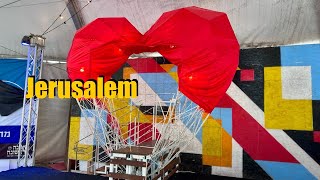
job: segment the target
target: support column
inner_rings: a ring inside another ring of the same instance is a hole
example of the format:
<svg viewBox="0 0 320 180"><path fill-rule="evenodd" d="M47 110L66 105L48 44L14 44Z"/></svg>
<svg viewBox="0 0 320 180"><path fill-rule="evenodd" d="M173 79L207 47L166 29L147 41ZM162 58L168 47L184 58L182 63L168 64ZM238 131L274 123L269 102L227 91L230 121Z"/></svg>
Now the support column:
<svg viewBox="0 0 320 180"><path fill-rule="evenodd" d="M20 134L18 154L18 159L17 163L18 167L34 166L35 162L35 158L36 136L37 125L38 115L39 99L34 96L31 98L27 99L26 96L29 85L27 80L29 76L34 76L36 82L41 78L41 74L43 58L44 48L44 37L31 35L30 37L30 41L28 53L27 67L26 72L26 77L24 93L23 107L21 125L20 130Z"/></svg>

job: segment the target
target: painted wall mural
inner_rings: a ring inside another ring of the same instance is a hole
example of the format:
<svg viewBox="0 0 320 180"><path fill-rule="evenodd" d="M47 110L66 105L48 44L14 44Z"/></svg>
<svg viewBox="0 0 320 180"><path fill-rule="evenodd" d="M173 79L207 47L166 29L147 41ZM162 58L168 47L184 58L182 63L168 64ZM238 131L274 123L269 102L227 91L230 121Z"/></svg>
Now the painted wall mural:
<svg viewBox="0 0 320 180"><path fill-rule="evenodd" d="M316 179L320 177L320 44L313 45L285 46L280 47L240 50L240 63L232 84L223 98L211 114L210 118L204 125L190 146L181 156L182 160L181 169L201 173L255 179ZM142 105L137 109L145 114L145 123L152 122L152 112L145 111L154 105L154 100L159 99L165 101L170 99L170 93L175 93L177 88L177 68L164 58L150 58L130 60L114 75L113 79L138 79L139 85L139 97L131 100L133 103ZM75 101L72 106L70 133L81 129L81 114L77 108ZM70 141L77 141L85 135L77 132L75 137L70 137ZM69 157L73 156L70 150L74 147L72 142L69 146Z"/></svg>

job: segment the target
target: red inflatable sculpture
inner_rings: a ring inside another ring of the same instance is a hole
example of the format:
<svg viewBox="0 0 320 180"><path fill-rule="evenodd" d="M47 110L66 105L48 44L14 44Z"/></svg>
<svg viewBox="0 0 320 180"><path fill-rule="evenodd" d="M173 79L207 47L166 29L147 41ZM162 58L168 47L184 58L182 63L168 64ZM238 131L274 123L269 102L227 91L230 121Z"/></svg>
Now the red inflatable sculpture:
<svg viewBox="0 0 320 180"><path fill-rule="evenodd" d="M183 93L207 112L211 112L224 94L229 86L232 80L238 65L239 51L239 45L226 14L196 7L188 7L164 13L154 25L143 35L131 24L124 18L99 18L78 31L75 36L67 60L67 65L69 77L73 80L77 79L81 79L85 81L89 79L95 79L99 76L103 76L108 79L125 63L130 55L134 53L149 52L158 52L178 67L179 86L179 90Z"/></svg>

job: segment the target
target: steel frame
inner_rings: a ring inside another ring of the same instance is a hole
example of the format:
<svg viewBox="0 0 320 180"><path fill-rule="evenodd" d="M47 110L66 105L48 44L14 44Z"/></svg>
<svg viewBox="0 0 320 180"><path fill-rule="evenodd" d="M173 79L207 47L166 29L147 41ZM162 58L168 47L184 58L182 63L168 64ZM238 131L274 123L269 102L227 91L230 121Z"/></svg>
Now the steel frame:
<svg viewBox="0 0 320 180"><path fill-rule="evenodd" d="M178 158L180 153L189 145L192 139L196 136L203 125L210 115L206 113L199 106L195 104L181 93L178 90L177 93L172 95L171 101L155 100L154 108L152 107L153 114L151 131L152 135L152 140L156 141L152 153L148 159L148 162L153 165L147 167L147 168L143 175L151 179L158 176L162 169L172 162L174 159ZM133 106L140 106L131 104L117 109L116 110L113 99L76 99L94 139L97 143L94 157L89 161L96 162L89 167L93 169L93 174L97 173L96 169L100 168L99 163L103 163L100 158L100 147L105 152L107 157L102 157L104 160L109 159L112 152L121 148L139 146L139 137L146 135L139 132L145 129L139 126L140 120L139 116L140 112L133 116ZM124 117L127 113L130 117L129 122L135 124L132 135L129 131L122 132L117 129L123 125L120 123L118 118ZM132 174L133 172L130 166L117 166L113 171L111 166L108 166L109 172L125 174ZM94 127L90 123L89 117L93 117L99 125L103 127L101 132L96 132ZM110 113L112 119L108 124L102 112ZM125 114L118 114L118 111L125 108L131 109ZM168 106L168 110L166 113L162 107L166 102ZM157 130L161 135L160 139L156 138L156 132ZM159 109L161 113L160 117L158 117L158 113ZM186 137L187 133L190 133L189 137ZM129 143L130 138L133 142ZM127 133L128 137L124 138Z"/></svg>
<svg viewBox="0 0 320 180"><path fill-rule="evenodd" d="M36 135L38 115L39 101L34 95L32 98L27 99L26 96L29 85L27 79L31 76L35 76L35 82L37 82L41 77L42 63L43 61L44 47L37 44L33 46L29 46L28 52L28 56L26 73L26 77L24 93L23 107L21 124L20 133L19 145L18 154L18 159L17 163L18 167L34 166L35 162Z"/></svg>

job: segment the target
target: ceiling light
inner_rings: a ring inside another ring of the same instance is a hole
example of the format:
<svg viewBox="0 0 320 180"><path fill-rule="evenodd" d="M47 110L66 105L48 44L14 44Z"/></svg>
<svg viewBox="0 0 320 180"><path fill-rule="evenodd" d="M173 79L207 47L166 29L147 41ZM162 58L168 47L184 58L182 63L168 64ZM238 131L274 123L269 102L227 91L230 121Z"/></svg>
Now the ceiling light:
<svg viewBox="0 0 320 180"><path fill-rule="evenodd" d="M25 46L29 46L30 45L31 37L29 36L24 36L22 39L21 44Z"/></svg>
<svg viewBox="0 0 320 180"><path fill-rule="evenodd" d="M45 44L45 38L43 36L39 35L34 35L32 34L28 36L27 35L22 38L21 43L22 45L27 46L34 46L38 45L39 46L43 46L44 48Z"/></svg>

